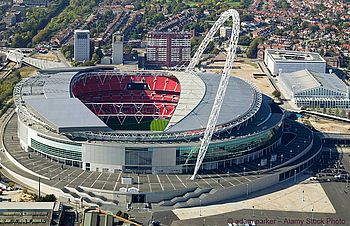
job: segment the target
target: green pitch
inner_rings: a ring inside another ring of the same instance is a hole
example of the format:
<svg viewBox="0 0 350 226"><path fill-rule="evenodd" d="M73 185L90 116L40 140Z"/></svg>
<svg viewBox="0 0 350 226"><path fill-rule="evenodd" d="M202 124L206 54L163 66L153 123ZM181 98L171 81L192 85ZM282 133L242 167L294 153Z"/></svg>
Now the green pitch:
<svg viewBox="0 0 350 226"><path fill-rule="evenodd" d="M170 120L162 119L156 119L152 120L152 121L150 125L150 130L153 131L163 131L166 127L169 121Z"/></svg>

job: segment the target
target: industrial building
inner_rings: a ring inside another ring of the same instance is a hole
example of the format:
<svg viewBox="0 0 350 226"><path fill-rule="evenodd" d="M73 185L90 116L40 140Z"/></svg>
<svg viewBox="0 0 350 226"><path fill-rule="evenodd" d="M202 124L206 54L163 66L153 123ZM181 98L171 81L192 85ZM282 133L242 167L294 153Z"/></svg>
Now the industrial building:
<svg viewBox="0 0 350 226"><path fill-rule="evenodd" d="M286 92L285 95L292 99L293 102L299 107L326 108L349 108L349 96L350 98L349 88L342 80L338 78L336 74L332 73L321 73L308 70L302 70L290 73L283 73L278 77L278 81Z"/></svg>
<svg viewBox="0 0 350 226"><path fill-rule="evenodd" d="M90 42L90 31L88 30L75 30L74 33L74 60L80 62L84 61L88 61L91 59Z"/></svg>
<svg viewBox="0 0 350 226"><path fill-rule="evenodd" d="M314 72L322 73L326 73L326 62L318 53L308 52L304 52L284 50L272 49L266 49L264 56L264 61L267 67L273 76L278 75L282 73L288 73L295 72L300 70L307 69Z"/></svg>
<svg viewBox="0 0 350 226"><path fill-rule="evenodd" d="M190 62L191 58L191 33L176 32L178 33L170 32L152 32L147 34L147 45L146 50L147 58L147 63L149 66L164 67L172 67L177 66L186 65Z"/></svg>

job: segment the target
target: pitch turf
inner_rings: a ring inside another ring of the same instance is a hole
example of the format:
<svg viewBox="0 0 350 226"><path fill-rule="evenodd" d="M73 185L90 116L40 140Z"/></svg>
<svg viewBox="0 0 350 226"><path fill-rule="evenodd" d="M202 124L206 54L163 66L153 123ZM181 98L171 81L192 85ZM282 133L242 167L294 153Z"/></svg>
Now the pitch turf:
<svg viewBox="0 0 350 226"><path fill-rule="evenodd" d="M150 130L153 131L163 131L166 127L169 121L170 120L162 119L156 119L152 120L152 121L150 125Z"/></svg>

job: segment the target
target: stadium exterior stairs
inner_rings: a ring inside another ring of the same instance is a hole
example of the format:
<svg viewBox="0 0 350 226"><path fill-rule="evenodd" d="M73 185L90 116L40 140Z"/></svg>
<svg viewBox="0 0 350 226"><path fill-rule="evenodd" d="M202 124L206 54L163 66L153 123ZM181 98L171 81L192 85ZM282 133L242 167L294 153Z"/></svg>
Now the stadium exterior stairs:
<svg viewBox="0 0 350 226"><path fill-rule="evenodd" d="M216 189L208 188L197 188L193 191L189 192L182 196L177 196L173 198L172 199L167 201L163 201L158 204L161 206L175 206L179 203L188 201L190 199L194 198L199 197L207 193L209 193L213 190L215 190Z"/></svg>
<svg viewBox="0 0 350 226"><path fill-rule="evenodd" d="M118 202L114 202L105 198L106 197L98 196L97 196L90 192L86 193L83 189L79 188L76 188L66 187L61 189L64 193L68 195L72 199L76 201L80 201L81 198L86 204L90 205L94 205L101 206L106 204L113 205L118 205Z"/></svg>

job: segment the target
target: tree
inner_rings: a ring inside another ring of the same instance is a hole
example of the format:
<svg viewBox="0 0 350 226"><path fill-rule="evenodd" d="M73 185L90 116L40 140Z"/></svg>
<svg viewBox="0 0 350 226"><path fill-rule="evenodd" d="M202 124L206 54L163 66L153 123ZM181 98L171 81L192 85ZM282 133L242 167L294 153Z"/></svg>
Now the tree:
<svg viewBox="0 0 350 226"><path fill-rule="evenodd" d="M340 113L340 112L338 108L336 108L335 113L336 116L341 116L339 115Z"/></svg>
<svg viewBox="0 0 350 226"><path fill-rule="evenodd" d="M254 19L253 15L249 14L243 14L241 17L241 21L253 21Z"/></svg>
<svg viewBox="0 0 350 226"><path fill-rule="evenodd" d="M247 53L246 53L248 58L255 58L257 57L258 47L258 46L261 41L261 39L259 38L257 38L253 40L250 44L248 48Z"/></svg>
<svg viewBox="0 0 350 226"><path fill-rule="evenodd" d="M95 52L92 56L92 60L93 64L96 64L100 62L100 58Z"/></svg>
<svg viewBox="0 0 350 226"><path fill-rule="evenodd" d="M281 95L280 91L276 90L275 89L272 93L272 94L274 97L279 99L281 96Z"/></svg>
<svg viewBox="0 0 350 226"><path fill-rule="evenodd" d="M341 111L340 115L342 116L340 117L346 117L346 113L344 107Z"/></svg>
<svg viewBox="0 0 350 226"><path fill-rule="evenodd" d="M249 46L251 42L252 41L250 37L242 35L242 36L239 37L238 44L239 45Z"/></svg>
<svg viewBox="0 0 350 226"><path fill-rule="evenodd" d="M55 195L51 194L49 194L43 197L36 197L35 201L38 202L55 202L57 201L57 197L56 199Z"/></svg>
<svg viewBox="0 0 350 226"><path fill-rule="evenodd" d="M12 181L11 180L8 184L8 186L12 188L15 187L15 183Z"/></svg>

